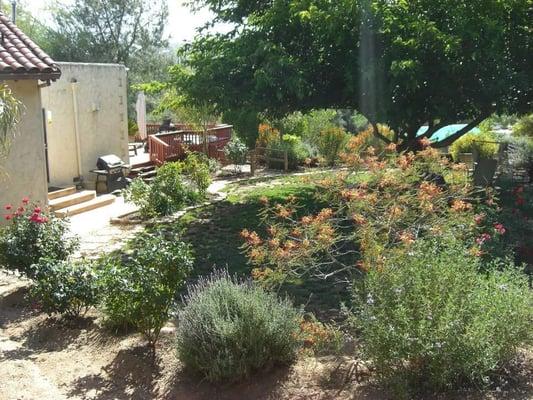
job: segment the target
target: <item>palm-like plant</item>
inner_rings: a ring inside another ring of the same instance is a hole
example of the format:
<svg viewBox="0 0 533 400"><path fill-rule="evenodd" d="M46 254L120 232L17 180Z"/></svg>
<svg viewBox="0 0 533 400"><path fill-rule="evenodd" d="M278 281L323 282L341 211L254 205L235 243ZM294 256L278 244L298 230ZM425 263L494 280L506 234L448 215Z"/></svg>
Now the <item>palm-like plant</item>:
<svg viewBox="0 0 533 400"><path fill-rule="evenodd" d="M9 152L13 140L17 134L16 127L20 120L23 110L23 104L16 98L14 96L10 88L4 84L0 84L0 162L6 158Z"/></svg>

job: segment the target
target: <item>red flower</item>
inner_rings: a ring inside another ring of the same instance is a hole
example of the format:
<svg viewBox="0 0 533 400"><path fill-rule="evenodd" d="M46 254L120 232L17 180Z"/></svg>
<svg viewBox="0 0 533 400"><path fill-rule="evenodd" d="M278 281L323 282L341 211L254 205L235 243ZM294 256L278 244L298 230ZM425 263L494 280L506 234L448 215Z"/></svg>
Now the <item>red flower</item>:
<svg viewBox="0 0 533 400"><path fill-rule="evenodd" d="M514 189L513 188L513 193L516 194L523 193L524 189L524 187L523 186L519 186Z"/></svg>
<svg viewBox="0 0 533 400"><path fill-rule="evenodd" d="M491 235L487 233L483 233L481 236L476 239L476 243L480 245L484 244L485 242L490 240L491 239Z"/></svg>
<svg viewBox="0 0 533 400"><path fill-rule="evenodd" d="M494 227L497 233L501 234L501 235L505 234L506 230L506 228L500 223L496 223L495 222Z"/></svg>
<svg viewBox="0 0 533 400"><path fill-rule="evenodd" d="M38 213L33 213L29 218L30 221L41 224L41 223L45 222L43 218L42 219Z"/></svg>
<svg viewBox="0 0 533 400"><path fill-rule="evenodd" d="M30 201L28 197L24 197L22 200L22 203L25 205L27 205L29 202Z"/></svg>
<svg viewBox="0 0 533 400"><path fill-rule="evenodd" d="M12 205L10 204L8 204L4 206L5 210L10 210L12 209Z"/></svg>
<svg viewBox="0 0 533 400"><path fill-rule="evenodd" d="M13 216L9 214L7 215L5 215L5 219L7 220L11 220Z"/></svg>
<svg viewBox="0 0 533 400"><path fill-rule="evenodd" d="M39 207L35 207L34 212L34 213L38 213L37 214L41 213L41 208Z"/></svg>
<svg viewBox="0 0 533 400"><path fill-rule="evenodd" d="M480 225L483 221L485 218L485 214L481 213L483 214L477 214L474 216L474 220L477 225Z"/></svg>
<svg viewBox="0 0 533 400"><path fill-rule="evenodd" d="M25 210L25 208L21 206L19 208L18 206L17 212L19 213L23 213Z"/></svg>
<svg viewBox="0 0 533 400"><path fill-rule="evenodd" d="M525 201L523 197L518 196L516 200L516 205L520 206L525 204Z"/></svg>

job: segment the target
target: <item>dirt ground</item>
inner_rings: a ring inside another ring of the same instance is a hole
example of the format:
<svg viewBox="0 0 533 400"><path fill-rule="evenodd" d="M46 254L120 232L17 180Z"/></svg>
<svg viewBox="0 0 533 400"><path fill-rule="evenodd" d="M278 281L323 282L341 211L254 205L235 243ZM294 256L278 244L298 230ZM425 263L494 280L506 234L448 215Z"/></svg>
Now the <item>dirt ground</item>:
<svg viewBox="0 0 533 400"><path fill-rule="evenodd" d="M52 400L75 399L107 400L116 399L185 399L189 400L262 399L278 399L311 400L326 399L381 400L394 398L373 384L367 375L361 374L360 384L354 378L345 385L341 383L350 364L346 362L336 371L339 361L328 358L304 357L292 368L278 368L271 372L259 374L244 384L213 386L183 371L175 355L172 323L165 327L155 357L138 334L114 334L102 327L96 313L77 321L64 321L51 318L33 309L25 300L27 284L17 277L0 272L0 400ZM490 392L457 394L436 398L443 399L533 399L533 386L530 375L523 375L510 391L496 390ZM532 374L531 369L523 374Z"/></svg>

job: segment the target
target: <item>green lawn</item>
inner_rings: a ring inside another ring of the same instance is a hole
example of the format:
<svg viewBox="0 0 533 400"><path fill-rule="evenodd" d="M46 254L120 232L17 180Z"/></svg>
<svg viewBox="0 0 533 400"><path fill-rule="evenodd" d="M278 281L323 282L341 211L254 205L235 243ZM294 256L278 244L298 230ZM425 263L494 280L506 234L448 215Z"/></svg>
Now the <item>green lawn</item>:
<svg viewBox="0 0 533 400"><path fill-rule="evenodd" d="M224 201L188 212L173 225L160 226L156 229L164 229L191 244L195 258L194 270L191 279L195 279L199 276L208 274L216 268L226 268L229 272L245 278L250 276L251 267L241 249L243 242L239 233L245 228L264 233L264 227L259 216L262 207L260 200L264 195L271 203L282 202L290 195L296 196L300 207L299 213L303 215L323 207L314 200L315 187L311 184L303 182L302 177L288 176L269 181L260 181L252 186L246 186L241 183L229 185L226 189L229 197ZM297 305L304 304L308 310L315 312L319 317L329 315L330 309L337 308L342 300L339 293L346 293L345 288L324 281L307 278L298 282L287 283L280 289L280 293L289 295Z"/></svg>

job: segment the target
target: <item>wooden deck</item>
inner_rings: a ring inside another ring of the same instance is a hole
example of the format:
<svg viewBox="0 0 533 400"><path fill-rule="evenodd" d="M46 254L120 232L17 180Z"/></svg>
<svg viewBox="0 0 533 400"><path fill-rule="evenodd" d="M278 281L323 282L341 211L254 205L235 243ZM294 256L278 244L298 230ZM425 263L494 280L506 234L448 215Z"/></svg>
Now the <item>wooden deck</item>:
<svg viewBox="0 0 533 400"><path fill-rule="evenodd" d="M185 158L186 152L191 151L205 153L211 158L216 159L224 164L226 160L224 156L223 149L231 139L233 126L229 125L221 125L209 128L205 136L203 132L191 130L180 130L172 132L152 134L148 136L148 142L150 161L156 165L160 165L167 161L173 161Z"/></svg>

